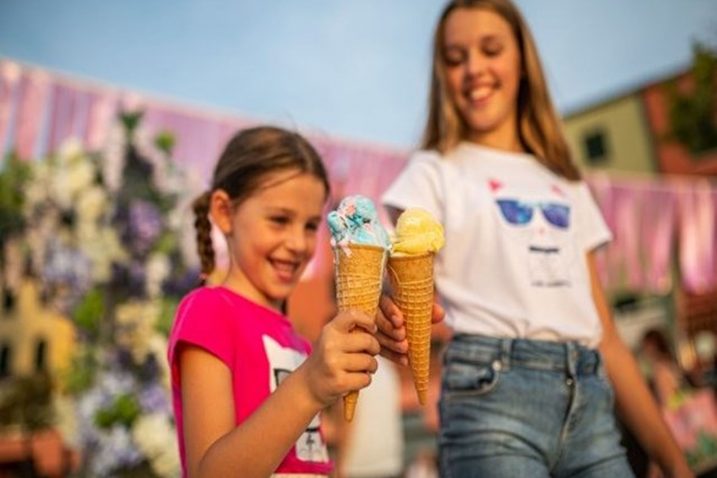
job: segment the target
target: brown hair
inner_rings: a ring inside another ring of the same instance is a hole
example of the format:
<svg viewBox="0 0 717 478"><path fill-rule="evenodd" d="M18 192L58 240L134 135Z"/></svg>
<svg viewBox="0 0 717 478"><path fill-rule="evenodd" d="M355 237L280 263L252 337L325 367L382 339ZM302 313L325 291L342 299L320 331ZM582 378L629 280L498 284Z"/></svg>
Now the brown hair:
<svg viewBox="0 0 717 478"><path fill-rule="evenodd" d="M433 61L429 96L428 115L421 143L423 149L436 149L444 154L466 137L467 127L449 96L446 85L443 45L446 19L453 11L460 8L483 8L493 11L502 17L512 28L520 53L522 74L517 100L519 139L526 151L534 155L538 161L557 174L571 180L581 179L581 174L573 162L564 136L559 118L552 104L536 46L529 29L519 10L511 0L453 0L447 4L439 18L433 41Z"/></svg>
<svg viewBox="0 0 717 478"><path fill-rule="evenodd" d="M235 134L227 144L215 167L210 188L194 200L192 206L194 212L198 254L200 259L202 284L215 268L215 255L211 239L211 223L209 217L210 200L213 192L220 189L228 194L234 206L238 205L258 189L262 180L267 174L283 170L295 170L299 173L306 173L314 175L323 183L327 198L330 188L327 173L320 156L310 143L298 133L271 126L261 126L242 130Z"/></svg>

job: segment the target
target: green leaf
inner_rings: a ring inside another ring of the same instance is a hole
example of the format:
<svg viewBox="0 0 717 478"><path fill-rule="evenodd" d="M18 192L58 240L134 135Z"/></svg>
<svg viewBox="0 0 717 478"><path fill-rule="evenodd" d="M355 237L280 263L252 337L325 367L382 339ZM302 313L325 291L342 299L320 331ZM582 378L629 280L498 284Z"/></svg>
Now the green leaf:
<svg viewBox="0 0 717 478"><path fill-rule="evenodd" d="M176 142L176 139L172 132L165 130L160 132L155 136L154 143L157 148L162 151L168 156L171 155L172 150Z"/></svg>
<svg viewBox="0 0 717 478"><path fill-rule="evenodd" d="M77 325L93 336L98 334L101 322L105 314L104 298L101 290L98 286L89 291L80 303L73 310L72 315Z"/></svg>

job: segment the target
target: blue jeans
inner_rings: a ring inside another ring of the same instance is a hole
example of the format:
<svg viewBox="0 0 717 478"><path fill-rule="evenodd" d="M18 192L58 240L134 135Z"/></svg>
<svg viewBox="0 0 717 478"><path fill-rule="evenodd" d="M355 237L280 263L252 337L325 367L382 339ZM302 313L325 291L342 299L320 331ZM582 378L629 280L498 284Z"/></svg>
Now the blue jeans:
<svg viewBox="0 0 717 478"><path fill-rule="evenodd" d="M614 394L606 375L598 352L571 342L564 343L516 339L503 339L466 335L456 335L445 352L440 404L441 428L439 436L440 471L443 478L489 477L602 477L617 478L633 476L625 455L613 414Z"/></svg>

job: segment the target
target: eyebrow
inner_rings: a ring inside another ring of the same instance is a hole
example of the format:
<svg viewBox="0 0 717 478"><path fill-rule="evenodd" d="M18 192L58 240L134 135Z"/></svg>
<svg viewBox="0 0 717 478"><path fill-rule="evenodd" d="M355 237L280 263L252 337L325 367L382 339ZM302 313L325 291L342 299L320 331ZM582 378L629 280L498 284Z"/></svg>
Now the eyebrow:
<svg viewBox="0 0 717 478"><path fill-rule="evenodd" d="M268 206L266 210L268 214L286 214L292 216L297 215L297 211L289 208L278 206ZM322 218L321 215L310 216L308 220L317 220L320 222Z"/></svg>
<svg viewBox="0 0 717 478"><path fill-rule="evenodd" d="M497 33L488 33L479 37L478 40L479 43L501 41L505 38L505 34ZM464 46L463 42L458 43L454 42L453 43L446 41L445 46L444 44L444 49L459 48Z"/></svg>

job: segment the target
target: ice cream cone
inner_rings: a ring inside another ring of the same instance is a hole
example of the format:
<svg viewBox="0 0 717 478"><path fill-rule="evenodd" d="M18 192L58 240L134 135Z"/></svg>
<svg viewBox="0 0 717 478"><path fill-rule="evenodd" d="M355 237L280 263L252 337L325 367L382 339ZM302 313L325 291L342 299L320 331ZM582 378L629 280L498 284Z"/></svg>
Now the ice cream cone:
<svg viewBox="0 0 717 478"><path fill-rule="evenodd" d="M375 318L381 293L381 284L387 253L385 248L377 246L358 244L351 244L346 246L334 248L335 260L336 292L337 304L340 311L356 310L364 313L370 317ZM358 397L358 391L348 393L344 398L344 416L347 421L352 421Z"/></svg>
<svg viewBox="0 0 717 478"><path fill-rule="evenodd" d="M388 262L388 273L393 292L393 298L396 304L403 313L406 325L409 348L409 362L414 380L414 384L420 404L425 404L428 385L430 356L431 318L433 303L434 286L433 267L434 253L429 252L424 254L414 255L392 255Z"/></svg>

